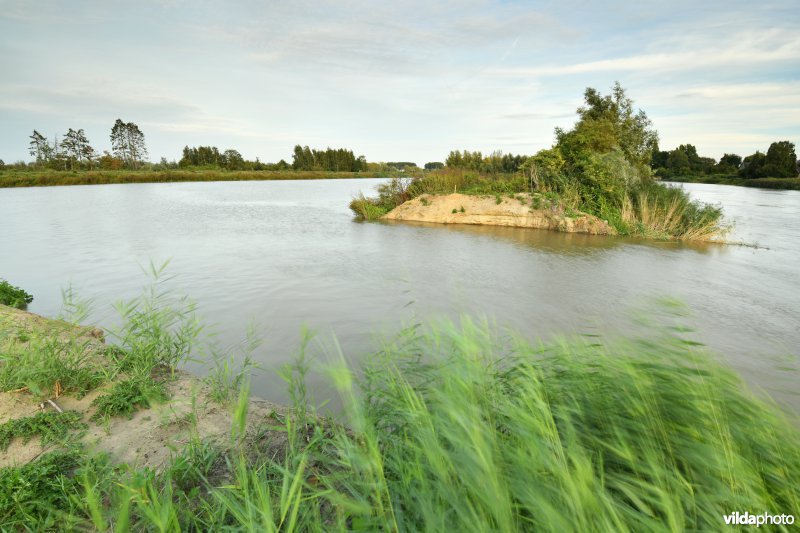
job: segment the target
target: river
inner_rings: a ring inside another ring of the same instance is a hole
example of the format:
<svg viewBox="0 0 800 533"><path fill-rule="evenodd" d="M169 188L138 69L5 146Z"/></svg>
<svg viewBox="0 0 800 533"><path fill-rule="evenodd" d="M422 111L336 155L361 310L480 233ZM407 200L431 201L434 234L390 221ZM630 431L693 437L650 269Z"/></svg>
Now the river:
<svg viewBox="0 0 800 533"><path fill-rule="evenodd" d="M138 295L147 281L140 267L171 259L166 273L173 277L166 286L197 301L199 313L222 346L242 338L251 319L265 341L255 354L263 369L254 376L253 392L278 402L286 399L283 385L273 370L294 358L304 325L316 333L315 351L333 350L334 335L346 357L352 360L377 347L379 334L390 335L401 325L432 317L480 316L535 338L574 333L639 333L630 316L641 316L660 295L685 301L692 313L693 339L705 344L743 374L748 381L791 410L800 413L799 381L800 327L800 191L765 190L718 185L684 184L696 199L721 204L735 228L730 238L749 246L677 244L510 228L355 222L346 206L358 191L371 194L380 180L355 180L171 183L0 189L0 275L36 296L28 310L52 317L60 311L61 289L70 283L81 297L93 300L93 320L108 327L117 323L111 303Z"/></svg>

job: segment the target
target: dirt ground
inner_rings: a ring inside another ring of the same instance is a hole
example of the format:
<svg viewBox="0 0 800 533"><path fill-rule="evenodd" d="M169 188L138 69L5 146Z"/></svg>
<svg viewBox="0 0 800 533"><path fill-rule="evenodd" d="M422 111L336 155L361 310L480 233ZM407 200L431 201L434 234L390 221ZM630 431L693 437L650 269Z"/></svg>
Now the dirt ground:
<svg viewBox="0 0 800 533"><path fill-rule="evenodd" d="M78 411L89 428L81 439L90 450L107 453L112 461L139 467L160 468L195 435L201 439L213 442L224 448L232 442L231 432L233 416L230 408L224 407L210 399L208 386L201 380L185 372L178 371L174 380L167 385L171 400L135 412L131 418L113 417L107 424L90 420L94 410L92 401L113 385L110 381L81 398L66 394L42 399L25 390L0 392L0 425L10 420L33 415L43 409L55 409L48 399L61 409ZM94 357L101 357L104 344L102 331L92 327L78 327L23 311L0 305L0 362L2 357L4 340L23 338L27 335L44 332L62 339L77 338L85 342L87 349L94 351ZM286 447L286 433L280 430L289 409L252 397L249 403L245 440L258 441L260 451L278 457ZM27 443L15 438L6 451L0 451L0 468L27 463L37 458L54 445L43 447L37 437Z"/></svg>
<svg viewBox="0 0 800 533"><path fill-rule="evenodd" d="M534 228L554 230L571 233L584 233L602 235L614 235L617 231L606 222L592 215L576 212L568 214L560 207L549 207L533 208L537 198L530 194L518 194L513 197L454 194L445 195L422 195L399 206L383 217L388 220L399 220L453 224L468 224L491 225Z"/></svg>

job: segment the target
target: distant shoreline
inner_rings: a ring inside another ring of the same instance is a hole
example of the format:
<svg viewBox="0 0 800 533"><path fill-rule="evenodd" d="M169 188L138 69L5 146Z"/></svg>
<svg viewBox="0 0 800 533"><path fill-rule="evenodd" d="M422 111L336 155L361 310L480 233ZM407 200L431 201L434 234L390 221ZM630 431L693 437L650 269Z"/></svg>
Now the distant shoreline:
<svg viewBox="0 0 800 533"><path fill-rule="evenodd" d="M800 190L800 177L796 178L751 178L753 179L725 176L671 176L673 177L664 178L660 181L687 183L716 184L771 189L786 190Z"/></svg>
<svg viewBox="0 0 800 533"><path fill-rule="evenodd" d="M117 184L136 183L228 181L308 180L317 179L361 179L389 177L386 172L368 172L302 171L267 171L175 170L153 171L144 170L94 171L46 171L0 171L0 188Z"/></svg>

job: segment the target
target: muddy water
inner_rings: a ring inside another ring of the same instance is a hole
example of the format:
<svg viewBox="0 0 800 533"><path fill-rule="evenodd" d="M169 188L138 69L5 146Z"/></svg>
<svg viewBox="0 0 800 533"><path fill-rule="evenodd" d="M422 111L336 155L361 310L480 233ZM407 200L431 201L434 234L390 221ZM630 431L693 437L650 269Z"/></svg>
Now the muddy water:
<svg viewBox="0 0 800 533"><path fill-rule="evenodd" d="M12 189L0 189L0 275L35 295L30 311L54 316L61 306L61 289L70 282L81 296L94 300L94 319L107 326L116 323L110 303L137 295L146 281L139 266L172 258L167 272L175 277L166 285L193 298L221 346L239 340L252 319L265 340L255 355L264 369L254 378L254 391L277 402L285 398L283 385L271 370L291 360L299 345L303 325L317 332L318 343L329 347L334 333L347 358L354 359L376 346L375 332L395 332L401 322L412 323L421 318L478 314L534 338L566 333L632 332L631 314L650 307L653 299L664 295L682 299L693 312L694 339L707 344L749 379L795 411L800 411L798 361L800 354L800 192L750 189L715 185L686 185L696 198L722 204L735 229L732 238L755 246L692 246L509 228L354 222L346 205L358 190L370 194L378 180L295 181L144 184Z"/></svg>

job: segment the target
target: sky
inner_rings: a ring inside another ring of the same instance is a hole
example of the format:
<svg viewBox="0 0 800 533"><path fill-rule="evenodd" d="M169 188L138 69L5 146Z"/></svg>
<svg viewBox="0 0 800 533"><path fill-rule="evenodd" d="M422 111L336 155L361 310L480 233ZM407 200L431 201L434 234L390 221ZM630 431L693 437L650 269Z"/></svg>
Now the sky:
<svg viewBox="0 0 800 533"><path fill-rule="evenodd" d="M718 158L725 153L749 154L781 139L800 144L800 11L795 1L545 2L470 0L319 1L105 0L38 1L0 0L0 158L8 163L28 159L28 138L35 128L49 139L81 127L98 153L110 149L109 133L116 118L136 123L145 134L150 160L179 160L183 146L209 145L239 150L245 158L271 162L291 158L293 145L347 147L371 161L443 161L450 150L461 149L531 154L552 145L554 127L571 128L586 86L607 93L617 80L658 129L662 150L693 143L701 155Z"/></svg>

